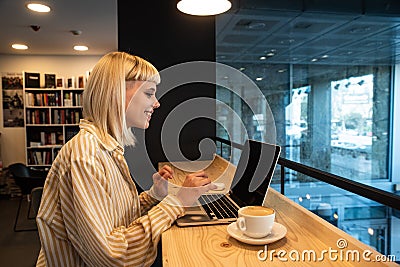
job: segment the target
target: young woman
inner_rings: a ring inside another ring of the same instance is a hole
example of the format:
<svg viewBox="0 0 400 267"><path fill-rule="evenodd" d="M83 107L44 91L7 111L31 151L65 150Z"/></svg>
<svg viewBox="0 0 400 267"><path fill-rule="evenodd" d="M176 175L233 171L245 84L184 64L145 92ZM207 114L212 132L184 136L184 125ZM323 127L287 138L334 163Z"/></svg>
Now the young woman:
<svg viewBox="0 0 400 267"><path fill-rule="evenodd" d="M152 177L154 183L149 191L138 194L124 157L124 146L134 145L135 139L129 127L148 128L153 113L160 105L155 95L157 85L160 81L159 74L153 65L141 58L122 52L112 52L100 59L93 69L83 95L83 109L84 119L80 120L80 132L62 147L47 176L37 220L41 244L41 249L36 266L148 266L152 264L157 254L157 246L162 232L170 227L176 218L184 214L184 206L193 204L201 194L215 187L210 181L204 172L198 172L187 176L181 189L175 196L167 195L167 181L173 174L170 168L165 166Z"/></svg>

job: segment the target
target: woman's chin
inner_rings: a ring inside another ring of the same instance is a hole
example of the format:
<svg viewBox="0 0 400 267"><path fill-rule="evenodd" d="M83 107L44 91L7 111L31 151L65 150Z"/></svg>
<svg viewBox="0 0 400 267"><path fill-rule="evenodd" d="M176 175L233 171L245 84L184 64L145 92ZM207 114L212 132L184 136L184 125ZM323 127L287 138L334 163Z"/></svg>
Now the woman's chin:
<svg viewBox="0 0 400 267"><path fill-rule="evenodd" d="M134 123L136 122L133 122L127 125L133 125L129 127L132 127L140 129L145 129L149 128L150 124L150 121L146 120L146 121L143 122L143 121L139 123L138 122Z"/></svg>
<svg viewBox="0 0 400 267"><path fill-rule="evenodd" d="M151 123L147 122L143 125L142 129L148 129L150 125L150 124Z"/></svg>

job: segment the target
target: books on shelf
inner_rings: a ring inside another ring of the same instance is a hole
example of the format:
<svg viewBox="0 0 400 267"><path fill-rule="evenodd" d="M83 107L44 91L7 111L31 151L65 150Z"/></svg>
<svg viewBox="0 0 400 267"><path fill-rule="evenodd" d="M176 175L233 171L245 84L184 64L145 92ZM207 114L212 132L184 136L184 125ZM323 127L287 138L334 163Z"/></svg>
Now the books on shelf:
<svg viewBox="0 0 400 267"><path fill-rule="evenodd" d="M34 151L29 151L28 156L28 164L31 165L50 165L54 159L56 155L53 150L36 150ZM57 152L58 154L58 149Z"/></svg>
<svg viewBox="0 0 400 267"><path fill-rule="evenodd" d="M50 119L49 110L32 110L28 109L26 112L26 124L50 124Z"/></svg>
<svg viewBox="0 0 400 267"><path fill-rule="evenodd" d="M52 73L24 72L26 79L23 87L25 99L24 113L25 117L26 149L26 157L28 165L50 165L65 142L72 138L80 130L77 125L82 117L82 93L87 81L88 72L84 74L80 75L64 77Z"/></svg>
<svg viewBox="0 0 400 267"><path fill-rule="evenodd" d="M61 106L61 92L56 91L58 92L46 93L36 93L26 92L25 95L25 103L27 107L38 106Z"/></svg>

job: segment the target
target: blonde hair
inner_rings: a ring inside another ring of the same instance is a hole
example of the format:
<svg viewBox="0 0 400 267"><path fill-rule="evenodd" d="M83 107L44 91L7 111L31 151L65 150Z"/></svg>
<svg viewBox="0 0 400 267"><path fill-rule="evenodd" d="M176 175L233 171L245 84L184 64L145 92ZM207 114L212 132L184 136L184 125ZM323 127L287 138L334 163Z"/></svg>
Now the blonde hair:
<svg viewBox="0 0 400 267"><path fill-rule="evenodd" d="M102 57L94 67L89 78L83 94L83 114L84 118L94 123L99 129L103 141L107 140L106 136L109 134L119 142L122 146L135 145L135 138L130 128L126 126L125 111L126 87L126 81L138 80L139 81L151 81L160 84L160 77L158 71L151 63L139 57L123 52L111 52Z"/></svg>

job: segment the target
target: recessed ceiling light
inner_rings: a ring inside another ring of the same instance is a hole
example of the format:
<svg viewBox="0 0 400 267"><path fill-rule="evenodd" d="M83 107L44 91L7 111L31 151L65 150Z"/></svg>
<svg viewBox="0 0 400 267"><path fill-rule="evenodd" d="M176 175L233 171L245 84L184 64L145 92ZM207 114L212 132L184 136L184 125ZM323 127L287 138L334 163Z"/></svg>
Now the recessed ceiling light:
<svg viewBox="0 0 400 267"><path fill-rule="evenodd" d="M267 59L266 58L265 56L262 56L258 59L263 60Z"/></svg>
<svg viewBox="0 0 400 267"><path fill-rule="evenodd" d="M256 81L260 81L264 79L262 77L258 77L257 76Z"/></svg>
<svg viewBox="0 0 400 267"><path fill-rule="evenodd" d="M227 11L231 8L232 4L229 0L182 0L177 3L177 8L182 12L191 15L204 16L221 14Z"/></svg>
<svg viewBox="0 0 400 267"><path fill-rule="evenodd" d="M19 50L27 50L28 48L28 46L23 44L12 44L12 48Z"/></svg>
<svg viewBox="0 0 400 267"><path fill-rule="evenodd" d="M275 53L274 52L270 52L265 55L269 56L270 56L270 57L275 55Z"/></svg>
<svg viewBox="0 0 400 267"><path fill-rule="evenodd" d="M89 48L87 46L81 45L76 45L75 47L74 45L74 50L79 51L87 51Z"/></svg>
<svg viewBox="0 0 400 267"><path fill-rule="evenodd" d="M243 67L242 67L238 70L243 71L246 69Z"/></svg>
<svg viewBox="0 0 400 267"><path fill-rule="evenodd" d="M287 70L285 69L279 69L278 72L281 73L285 72Z"/></svg>
<svg viewBox="0 0 400 267"><path fill-rule="evenodd" d="M316 58L314 58L310 61L315 62L319 60Z"/></svg>
<svg viewBox="0 0 400 267"><path fill-rule="evenodd" d="M329 55L322 55L324 56L320 57L324 59L329 57Z"/></svg>
<svg viewBox="0 0 400 267"><path fill-rule="evenodd" d="M51 8L48 6L43 4L35 3L30 3L26 5L28 9L32 10L33 11L42 13L46 13L51 11Z"/></svg>

